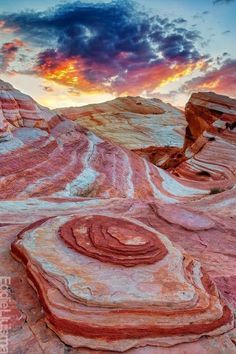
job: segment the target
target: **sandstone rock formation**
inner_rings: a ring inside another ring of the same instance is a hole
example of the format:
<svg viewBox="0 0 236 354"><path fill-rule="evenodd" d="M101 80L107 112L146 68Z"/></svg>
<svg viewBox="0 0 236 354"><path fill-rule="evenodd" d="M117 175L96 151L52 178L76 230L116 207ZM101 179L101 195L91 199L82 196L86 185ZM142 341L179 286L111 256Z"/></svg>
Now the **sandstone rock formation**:
<svg viewBox="0 0 236 354"><path fill-rule="evenodd" d="M205 92L203 93L196 93L192 95L188 103L187 103L185 112L190 134L193 140L196 140L204 131L208 131L214 133L221 133L224 129L233 130L236 126L236 104L235 100L230 98L226 96L218 95L214 93L210 92Z"/></svg>
<svg viewBox="0 0 236 354"><path fill-rule="evenodd" d="M182 162L175 168L171 170L175 175L187 180L195 180L199 181L199 187L203 183L207 183L211 184L211 193L215 193L229 189L230 191L235 187L236 177L236 141L235 137L236 133L236 101L227 97L214 94L215 93L200 93L192 95L186 107L186 117L188 124L185 145L185 155Z"/></svg>
<svg viewBox="0 0 236 354"><path fill-rule="evenodd" d="M19 103L16 110L9 104L0 110L3 126L0 146L0 261L5 267L3 274L12 278L9 287L10 308L9 325L9 353L73 353L104 353L124 351L130 354L160 354L192 353L235 354L236 333L233 327L233 313L236 307L236 263L235 240L236 219L235 156L229 152L235 148L234 122L232 113L223 128L214 130L214 119L202 130L187 144L179 162L167 171L153 165L129 150L104 139L73 122L38 105L30 98L20 93L5 83L1 83L2 89L1 108L5 101L2 97L13 97ZM24 115L26 111L34 125L29 127L27 119L17 123L19 114ZM192 117L188 122L190 132L195 123ZM13 256L24 264L24 268L10 256L10 247ZM191 112L195 110L198 117L197 109L192 103ZM21 110L18 95L25 108ZM207 93L204 101L211 100ZM205 173L198 174L204 167Z"/></svg>
<svg viewBox="0 0 236 354"><path fill-rule="evenodd" d="M83 207L76 215L59 217L40 220L28 227L19 234L18 239L12 246L13 255L25 264L29 279L36 289L45 310L47 323L65 343L74 347L86 347L104 350L123 351L137 346L152 345L171 346L180 342L192 341L204 335L217 335L233 328L233 315L230 309L219 296L215 286L201 269L200 264L174 247L166 237L153 229L140 222L114 214L111 207L108 215L100 215L98 207L95 214L91 214Z"/></svg>
<svg viewBox="0 0 236 354"><path fill-rule="evenodd" d="M147 276L147 272L158 270L162 263L166 264L165 257L161 261L151 264L127 267L107 262L100 262L96 257L89 257L70 248L57 232L53 232L72 219L79 217L99 215L119 218L121 227L123 219L132 220L132 224L140 225L156 233L166 240L165 234L175 245L182 246L200 260L204 267L203 274L208 273L216 282L221 292L230 303L236 305L235 271L236 265L235 248L233 248L235 228L225 206L223 210L225 217L222 221L222 207L218 213L216 201L207 213L198 210L205 209L203 205L189 206L159 204L154 200L145 202L140 200L131 200L126 198L104 199L87 199L36 198L18 201L3 201L0 206L1 224L1 260L7 268L7 274L12 277L11 292L18 309L18 323L12 332L10 339L10 352L16 353L19 346L25 347L31 342L52 354L56 349L60 354L64 352L64 344L57 340L45 326L45 318L40 306L26 281L25 271L12 260L9 254L10 245L13 241L13 251L18 258L23 256L17 250L27 255L28 262L26 266L28 279L32 285L31 270L36 278L38 287L46 287L46 292L59 295L45 305L40 294L40 302L46 306L50 305L50 310L45 306L47 323L53 328L50 318L51 311L59 317L58 307L53 300L63 299L63 303L76 308L74 293L85 296L92 309L95 317L93 302L91 297L99 299L99 294L104 297L99 300L106 304L104 296L109 300L109 294L114 288L123 285L123 293L115 292L116 299L125 299L132 303L127 297L135 294L135 283L142 295L139 302L154 291L161 280L163 287L158 291L173 294L174 286L180 289L186 283L187 288L195 278L172 282L172 277L176 276L176 266L168 277L159 278L157 272L155 277ZM162 347L145 346L145 353L179 353L186 351L213 353L234 353L234 332L229 332L220 336L210 336L207 340L202 338L196 343L176 345L165 351ZM179 269L183 271L188 261L193 260L184 252L172 245L171 249L175 251L181 257L183 269L179 263ZM90 263L85 263L79 273L72 271L77 268L78 261L83 259ZM59 326L55 330L65 342L69 340L64 331L59 330ZM235 215L236 205L234 198L234 203L227 207L231 210L231 216ZM195 286L190 292L199 292L205 297L207 293ZM85 281L87 286L75 286L78 279ZM185 332L184 342L188 340L192 341L193 337ZM124 274L132 276L127 284ZM194 324L197 313L198 305L194 310ZM132 353L143 353L136 349L131 349ZM182 305L192 301L186 298ZM185 315L187 318L189 309L185 308ZM117 238L119 233L111 228ZM203 312L204 316L208 316L206 308ZM42 349L37 349L36 353L43 353ZM65 283L65 278L70 279L70 283ZM55 279L55 271L60 278ZM171 336L167 343L175 339ZM143 306L143 310L147 312L147 307ZM47 225L47 232L42 231ZM198 285L205 280L203 277ZM110 276L104 276L110 271ZM87 353L83 347L82 353ZM19 240L15 241L18 233ZM56 222L59 227L54 228ZM43 261L42 268L39 264ZM53 288L53 293L48 290ZM89 307L84 308L89 312ZM219 195L208 198L216 198ZM196 276L201 273L195 272ZM180 291L179 296L183 296ZM180 311L175 309L176 313Z"/></svg>
<svg viewBox="0 0 236 354"><path fill-rule="evenodd" d="M199 189L196 185L192 185L191 181L183 184L177 178L173 179L169 173L157 168L128 150L98 137L86 129L36 104L33 100L6 85L10 102L17 102L17 96L21 96L21 102L25 102L24 110L14 109L7 100L7 107L2 103L2 115L12 131L12 139L0 143L0 153L1 174L0 187L1 199L16 198L23 198L33 196L43 196L48 195L68 197L84 196L89 197L120 197L143 198L155 197L160 200L174 203L179 199L199 196L210 193L208 188ZM26 111L28 120L17 121L20 114L24 116ZM33 122L33 127L29 127L28 121ZM13 101L12 97L16 97Z"/></svg>
<svg viewBox="0 0 236 354"><path fill-rule="evenodd" d="M120 97L108 102L81 107L61 108L55 111L59 113L87 128L102 137L110 140L135 152L141 156L144 157L156 165L161 166L165 163L169 156L180 151L184 144L184 137L186 122L183 112L169 104L164 103L158 99L146 99L139 97Z"/></svg>
<svg viewBox="0 0 236 354"><path fill-rule="evenodd" d="M51 126L52 127L58 123L59 117L54 113L48 109L39 105L30 97L13 88L13 86L1 80L0 81L0 133L11 131L16 127L33 127L38 128L49 131Z"/></svg>

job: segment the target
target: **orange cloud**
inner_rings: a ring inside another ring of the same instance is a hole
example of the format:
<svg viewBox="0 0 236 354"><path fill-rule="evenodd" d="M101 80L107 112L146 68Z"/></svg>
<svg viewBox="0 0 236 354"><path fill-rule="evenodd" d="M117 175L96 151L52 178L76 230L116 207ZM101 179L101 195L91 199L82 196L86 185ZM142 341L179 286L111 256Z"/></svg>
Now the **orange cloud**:
<svg viewBox="0 0 236 354"><path fill-rule="evenodd" d="M35 70L39 76L51 81L52 81L74 88L78 89L80 91L94 93L106 90L101 84L90 82L85 76L84 71L87 69L82 59L78 58L78 57L73 59L55 58L49 56L46 58L44 58L44 62L39 64L35 68Z"/></svg>
<svg viewBox="0 0 236 354"><path fill-rule="evenodd" d="M198 70L202 70L205 66L206 64L204 60L200 60L194 63L182 64L176 64L173 68L173 73L167 78L162 80L159 86L161 86L159 87L165 86L172 82L174 82L183 77L185 77L191 75L194 71Z"/></svg>
<svg viewBox="0 0 236 354"><path fill-rule="evenodd" d="M183 91L187 92L207 90L212 90L219 94L223 94L231 96L236 96L236 60L226 60L220 68L216 69L207 72L204 76L193 79L187 82L183 87Z"/></svg>
<svg viewBox="0 0 236 354"><path fill-rule="evenodd" d="M151 93L153 90L158 91L158 89L169 84L170 83L178 81L180 78L187 77L195 71L200 70L207 64L202 60L197 60L199 61L188 63L179 63L174 64L166 63L158 64L152 67L147 68L130 72L128 72L126 76L124 81L116 84L116 89L119 94L126 94L137 95L144 91Z"/></svg>
<svg viewBox="0 0 236 354"><path fill-rule="evenodd" d="M34 59L34 68L27 66L23 73L35 74L50 81L68 86L72 92L87 93L109 93L113 95L138 94L150 94L165 86L202 69L202 60L207 61L206 56L200 53L197 45L201 39L200 33L195 29L185 29L186 20L182 18L171 19L146 11L133 1L91 2L85 5L82 1L63 2L63 3L47 11L27 11L19 13L2 15L1 28L12 27L17 27L19 35L27 39L32 46L32 52L27 64ZM35 50L41 51L34 57Z"/></svg>
<svg viewBox="0 0 236 354"><path fill-rule="evenodd" d="M168 84L176 81L191 74L197 70L202 70L206 65L204 60L198 60L195 62L185 63L177 62L174 64L169 62L161 63L139 69L132 69L116 74L109 68L101 63L87 63L81 58L77 56L69 59L65 58L53 50L42 54L35 69L36 74L46 79L52 81L65 85L81 92L90 93L109 93L123 95L138 95L144 91L150 92ZM125 55L120 53L122 57Z"/></svg>

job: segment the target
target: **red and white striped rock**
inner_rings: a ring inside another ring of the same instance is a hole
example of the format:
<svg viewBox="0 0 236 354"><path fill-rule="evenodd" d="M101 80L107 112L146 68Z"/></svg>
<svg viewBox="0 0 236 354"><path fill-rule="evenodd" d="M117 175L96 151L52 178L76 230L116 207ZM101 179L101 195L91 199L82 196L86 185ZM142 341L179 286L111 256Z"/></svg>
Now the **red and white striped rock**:
<svg viewBox="0 0 236 354"><path fill-rule="evenodd" d="M113 197L147 198L154 197L162 201L177 202L174 190L169 191L164 181L169 176L168 172L163 172L131 152L103 140L68 121L63 121L51 130L51 135L35 134L35 130L31 130L32 139L28 141L29 131L25 131L26 128L21 128L21 136L18 130L13 133L18 137L9 142L0 143L0 151L4 149L0 155L1 172L0 185L1 199L22 198L51 195L65 197L75 197L79 196L108 198ZM196 188L173 181L181 188L181 196L186 197L205 194L209 191Z"/></svg>
<svg viewBox="0 0 236 354"><path fill-rule="evenodd" d="M0 80L0 134L9 131L13 130L17 127L39 128L45 130L49 131L51 127L59 122L59 116L48 109L36 103L31 97L24 94L14 88L10 84Z"/></svg>
<svg viewBox="0 0 236 354"><path fill-rule="evenodd" d="M200 188L205 184L213 193L216 192L234 188L236 181L236 100L223 96L212 93L198 93L192 95L186 107L186 116L189 125L187 129L189 133L186 135L185 148L186 146L185 157L181 163L171 171L183 180L198 181Z"/></svg>
<svg viewBox="0 0 236 354"><path fill-rule="evenodd" d="M15 240L15 235L21 231L29 222L36 219L44 214L49 215L71 211L75 212L76 202L50 201L31 200L16 202L14 207L14 203L5 201L0 204L1 214L1 220L5 219L7 222L11 217L11 225L1 226L0 231L1 235L0 240L0 263L4 264L5 274L11 277L11 283L9 287L9 292L16 303L17 308L20 313L19 321L16 323L16 316L12 317L13 313L10 313L11 324L15 324L9 332L9 352L12 354L24 353L29 354L57 353L62 354L69 350L72 354L84 353L82 354L110 354L110 351L86 349L86 348L74 349L65 345L54 332L47 327L44 320L44 313L32 287L27 283L25 270L21 265L10 256L9 251L10 243ZM126 354L181 354L185 352L196 354L231 354L235 354L235 347L233 342L235 335L232 330L222 335L211 337L204 337L197 341L190 343L185 343L166 348L163 347L149 346L130 349ZM139 213L147 216L145 209L137 209L137 215ZM103 200L99 203L110 203L115 204L114 201ZM123 200L122 203L126 203L129 201ZM88 207L88 201L84 201ZM37 209L41 206L41 212ZM13 222L18 223L13 226Z"/></svg>
<svg viewBox="0 0 236 354"><path fill-rule="evenodd" d="M115 215L138 221L164 234L176 244L180 245L201 262L208 274L216 281L219 288L232 305L236 306L236 289L235 285L236 271L236 256L234 244L234 226L233 221L235 217L236 205L236 199L229 195L224 201L225 205L219 199L221 193L186 205L159 205L155 200L145 202L140 200L136 201L124 198L120 199L87 199L83 198L71 199L50 198L42 199L32 199L17 201L1 201L0 206L1 234L0 243L1 247L0 260L4 265L6 274L17 280L12 283L11 292L16 300L18 308L23 310L23 314L27 314L28 321L21 330L10 335L10 352L16 354L20 347L25 348L29 345L36 347L35 353L42 353L40 347L47 351L50 347L52 352L64 353L65 348L62 342L45 327L43 319L43 314L36 298L25 281L25 272L9 255L10 243L15 240L16 235L28 225L40 219L61 215L76 215L83 210L90 214L100 214L105 215L112 210ZM235 348L227 333L222 336L202 339L194 343L182 344L166 349L162 347L148 347L131 350L132 354L140 354L142 350L146 353L162 353L174 354L186 351L196 353L234 353ZM80 350L84 353L102 353L84 348ZM41 320L37 321L40 315ZM29 294L31 298L29 303ZM35 338L32 333L36 334Z"/></svg>
<svg viewBox="0 0 236 354"><path fill-rule="evenodd" d="M158 168L128 150L101 139L86 129L64 118L58 116L52 119L49 133L42 129L25 127L15 128L12 132L12 140L0 142L0 163L1 167L0 187L1 199L20 198L51 195L65 197L75 197L79 196L107 198L111 197L148 198L154 197L165 202L175 203L184 198L193 198L210 193L206 188L200 189L190 182L183 184L177 178L173 179L169 173ZM29 107L33 105L28 96L21 94ZM43 112L40 119L45 120ZM6 109L1 111L7 116Z"/></svg>
<svg viewBox="0 0 236 354"><path fill-rule="evenodd" d="M162 166L171 154L175 153L183 148L186 122L183 112L176 108L155 98L151 99L145 99L141 97L120 97L104 103L88 105L83 107L60 108L55 111L87 128L103 138L108 139L137 153L157 165Z"/></svg>
<svg viewBox="0 0 236 354"><path fill-rule="evenodd" d="M124 351L133 347L152 345L171 346L178 343L192 341L204 335L218 335L233 328L233 314L219 294L214 284L202 270L200 264L173 246L164 235L136 220L112 213L112 207L105 215L91 213L84 208L75 215L40 220L25 229L18 235L18 239L12 246L13 255L25 264L29 280L37 290L45 311L47 323L65 343L74 347L86 347L103 350Z"/></svg>
<svg viewBox="0 0 236 354"><path fill-rule="evenodd" d="M194 93L191 97L186 106L185 111L187 122L188 122L189 132L192 138L195 140L205 131L216 132L220 132L225 129L233 130L236 126L236 100L230 98L226 96L216 94L212 92L201 92L199 93Z"/></svg>
<svg viewBox="0 0 236 354"><path fill-rule="evenodd" d="M234 156L230 153L235 142L234 129L231 125L213 132L210 127L191 143L185 153L173 159L172 171L166 171L156 167L126 149L102 139L71 121L56 115L56 119L46 119L49 129L25 126L15 127L8 122L0 140L0 261L4 266L5 274L11 276L12 282L9 291L13 300L10 322L12 329L9 334L9 349L12 354L31 351L37 354L46 352L63 354L69 349L56 335L45 326L45 315L50 326L62 337L75 343L79 340L79 336L68 337L64 327L60 327L62 312L64 317L73 319L68 311L73 303L73 311L83 311L83 323L89 323L88 308L92 307L101 329L102 316L108 316L112 307L103 307L102 303L114 306L127 303L125 314L127 321L120 320L123 327L138 323L138 313L134 317L131 304L142 302L145 312L149 302L151 310L158 305L152 305L164 291L172 297L179 285L190 286L196 277L175 281L150 296L157 286L157 278L162 282L181 273L171 272L171 261L167 272L170 278L158 277L133 278L124 284L123 293L113 292L113 277L120 273L111 271L115 269L125 269L125 274L133 274L140 268L139 276L148 269L149 274L154 268L166 263L171 249L186 258L179 269L186 270L186 264L191 258L185 252L165 244L168 239L183 248L204 266L203 274L209 274L227 300L236 307L236 272L235 231L236 190L234 186ZM219 329L210 333L213 337L201 337L203 332L208 334L211 321L205 322L222 309L222 305L204 308L201 314L191 300L176 297L173 302L173 311L167 322L173 330L174 320L178 321L182 332L185 319L190 319L189 304L193 307L201 324L207 325L204 331L195 335L185 332L181 338L172 333L161 346L156 346L156 334L151 339L152 345L130 349L128 353L174 354L183 352L225 354L234 353L235 334L219 324ZM40 243L23 252L30 260L27 266L33 273L44 296L39 297L46 310L44 315L40 304L26 281L26 272L9 255L10 244L25 227L24 236L17 244L29 240L29 234ZM71 284L77 279L76 262L72 263L72 255L89 261L83 274L85 283L96 287L97 292L90 294L89 287L71 289ZM91 338L84 344L97 349L70 349L71 353L107 353L102 348L107 345ZM117 346L122 349L138 345L148 339L143 332L144 338L115 339ZM39 254L48 256L55 267L47 270L40 266ZM224 186L227 191L209 196L211 188ZM194 286L191 292L207 298L207 291ZM196 174L203 169L202 164L213 171L212 176ZM46 235L42 230L42 239L35 234L48 223L52 223ZM167 348L162 347L183 339L191 342ZM21 94L33 112L35 103L27 96ZM128 289L135 285L142 285L142 294ZM179 311L178 306L184 308L185 315L176 319L175 314ZM149 317L145 315L146 324L157 315L154 310ZM100 274L102 268L112 272L110 277ZM113 316L109 324L117 328L117 317ZM78 297L88 297L88 303L78 303ZM115 283L118 288L124 279L120 276ZM217 291L214 301L224 301ZM31 225L42 219L48 219L41 225ZM55 310L54 323L48 308ZM141 105L130 105L130 112ZM198 261L193 261L196 270L200 267ZM204 285L205 276L196 282ZM9 88L8 94L15 95L15 90ZM172 156L164 167L171 166ZM59 233L52 232L57 223ZM36 262L32 262L33 255L30 251L35 252ZM81 316L75 316L76 326ZM91 268L91 264L102 266ZM59 246L58 252L51 252ZM178 160L183 161L177 168ZM154 328L148 325L149 332ZM92 219L92 228L88 224ZM198 162L198 154L202 161ZM186 274L191 274L188 268ZM129 322L132 314L133 321ZM54 235L56 242L52 242Z"/></svg>

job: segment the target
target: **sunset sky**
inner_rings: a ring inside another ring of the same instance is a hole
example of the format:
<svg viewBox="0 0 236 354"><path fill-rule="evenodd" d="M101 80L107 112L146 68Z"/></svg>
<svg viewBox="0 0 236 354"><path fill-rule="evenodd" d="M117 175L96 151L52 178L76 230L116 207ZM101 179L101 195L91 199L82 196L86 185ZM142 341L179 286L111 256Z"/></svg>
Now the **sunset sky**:
<svg viewBox="0 0 236 354"><path fill-rule="evenodd" d="M117 96L138 95L146 97L156 97L180 107L184 106L192 91L211 91L236 97L236 46L235 42L236 32L236 0L160 0L76 1L0 0L0 78L11 83L20 90L30 95L40 103L53 108L65 106L80 106L88 103L105 101Z"/></svg>

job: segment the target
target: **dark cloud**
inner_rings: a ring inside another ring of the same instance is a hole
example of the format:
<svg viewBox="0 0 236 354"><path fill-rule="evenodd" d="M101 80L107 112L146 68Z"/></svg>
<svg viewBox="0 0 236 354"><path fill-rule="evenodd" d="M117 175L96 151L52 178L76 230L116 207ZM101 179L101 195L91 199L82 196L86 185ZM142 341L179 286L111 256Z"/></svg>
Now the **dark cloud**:
<svg viewBox="0 0 236 354"><path fill-rule="evenodd" d="M185 24L188 22L183 18L178 18L172 21L175 23L180 24Z"/></svg>
<svg viewBox="0 0 236 354"><path fill-rule="evenodd" d="M215 4L222 3L227 3L225 4L230 3L236 1L234 0L213 0L214 5Z"/></svg>
<svg viewBox="0 0 236 354"><path fill-rule="evenodd" d="M79 1L63 4L45 12L28 11L2 16L1 21L9 28L14 28L17 33L21 34L22 38L30 42L36 47L44 48L37 58L37 70L55 70L63 62L73 59L73 67L88 80L92 83L111 80L110 85L114 82L113 77L118 76L118 80L122 80L125 73L154 67L164 62L189 63L196 62L202 58L195 45L199 38L198 31L186 29L186 20L179 18L172 21L166 18L146 13L140 10L135 2L119 0L108 3L83 3Z"/></svg>

